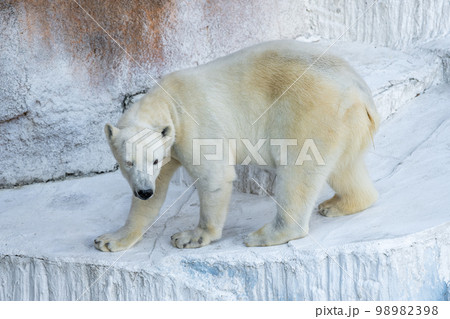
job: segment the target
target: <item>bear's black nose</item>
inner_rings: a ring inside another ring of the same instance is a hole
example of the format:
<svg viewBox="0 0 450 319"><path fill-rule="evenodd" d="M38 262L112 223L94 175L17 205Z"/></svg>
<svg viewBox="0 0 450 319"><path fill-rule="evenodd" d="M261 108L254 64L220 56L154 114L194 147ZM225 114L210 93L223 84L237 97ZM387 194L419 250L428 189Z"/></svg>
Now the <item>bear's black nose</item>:
<svg viewBox="0 0 450 319"><path fill-rule="evenodd" d="M153 195L153 191L152 189L149 189L145 190L139 190L137 193L138 197L143 200L147 200L149 198Z"/></svg>

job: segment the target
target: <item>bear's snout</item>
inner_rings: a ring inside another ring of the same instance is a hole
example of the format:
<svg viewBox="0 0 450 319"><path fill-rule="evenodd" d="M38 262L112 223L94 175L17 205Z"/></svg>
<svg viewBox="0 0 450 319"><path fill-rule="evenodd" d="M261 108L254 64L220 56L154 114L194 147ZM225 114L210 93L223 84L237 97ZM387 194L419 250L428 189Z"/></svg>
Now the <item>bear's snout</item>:
<svg viewBox="0 0 450 319"><path fill-rule="evenodd" d="M145 190L141 190L137 191L137 197L143 200L146 200L150 198L153 194L153 190L152 189L149 189Z"/></svg>

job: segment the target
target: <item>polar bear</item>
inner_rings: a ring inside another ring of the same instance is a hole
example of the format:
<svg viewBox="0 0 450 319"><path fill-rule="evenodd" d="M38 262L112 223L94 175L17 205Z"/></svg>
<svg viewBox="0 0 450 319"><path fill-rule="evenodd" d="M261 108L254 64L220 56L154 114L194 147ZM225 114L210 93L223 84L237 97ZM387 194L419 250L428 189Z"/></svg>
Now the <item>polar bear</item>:
<svg viewBox="0 0 450 319"><path fill-rule="evenodd" d="M274 220L246 237L246 246L265 246L282 244L307 235L314 204L323 185L328 182L335 192L334 196L319 205L319 213L325 216L340 216L356 213L369 207L376 201L378 194L370 179L363 160L365 150L370 144L379 124L379 119L370 90L362 78L342 59L330 54L323 54L315 45L291 40L278 40L253 46L200 66L168 74L140 100L124 113L116 127L106 123L105 132L112 152L118 162L122 173L129 183L134 194L129 215L125 225L114 233L106 234L95 239L95 248L104 251L117 251L126 249L138 242L156 217L164 201L171 176L179 166L183 166L196 182L200 203L200 219L197 228L172 235L171 242L176 248L194 248L204 246L221 238L235 175L235 165L244 162L248 156L246 141L255 145L261 140L293 139L299 142L275 147L268 143L258 145L258 153L267 165L277 171L276 195L277 211ZM162 152L149 164L155 166L152 175L137 168L137 158L126 159L126 141L147 129L166 139L165 148L170 149L170 160L164 165L159 165L167 152ZM224 140L226 145L223 158L205 159L198 165L193 165L193 141L201 139ZM296 161L304 140L312 140L324 161L321 166L315 161L307 160L298 165ZM286 151L284 157L278 152L282 147Z"/></svg>

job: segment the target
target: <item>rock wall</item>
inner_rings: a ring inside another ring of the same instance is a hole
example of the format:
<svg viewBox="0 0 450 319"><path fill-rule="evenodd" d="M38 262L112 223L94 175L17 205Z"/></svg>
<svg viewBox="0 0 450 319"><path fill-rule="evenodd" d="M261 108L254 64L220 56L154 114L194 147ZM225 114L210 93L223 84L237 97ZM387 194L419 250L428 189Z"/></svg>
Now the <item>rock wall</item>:
<svg viewBox="0 0 450 319"><path fill-rule="evenodd" d="M318 3L312 0L258 1L208 1L204 0L186 1L177 0L167 1L122 0L112 2L79 0L75 1L8 0L0 2L0 101L0 188L113 170L116 166L103 136L103 123L116 121L135 94L143 91L154 84L151 78L178 69L203 63L246 46L271 39L319 36L326 39L335 39L348 29L341 39L405 49L450 33L450 4L447 0L379 1L372 5L372 1L328 0ZM357 19L367 10L363 18ZM118 42L113 41L107 33Z"/></svg>

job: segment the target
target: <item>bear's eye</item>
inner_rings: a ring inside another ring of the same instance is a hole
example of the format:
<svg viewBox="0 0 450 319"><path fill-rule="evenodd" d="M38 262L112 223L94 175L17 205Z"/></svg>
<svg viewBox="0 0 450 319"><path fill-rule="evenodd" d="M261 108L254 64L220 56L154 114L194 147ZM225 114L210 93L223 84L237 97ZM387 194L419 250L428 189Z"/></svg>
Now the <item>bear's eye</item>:
<svg viewBox="0 0 450 319"><path fill-rule="evenodd" d="M128 167L132 167L133 165L134 164L130 161L126 161L125 165Z"/></svg>
<svg viewBox="0 0 450 319"><path fill-rule="evenodd" d="M159 161L158 160L157 158L153 163L153 165L157 165Z"/></svg>

